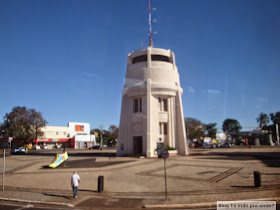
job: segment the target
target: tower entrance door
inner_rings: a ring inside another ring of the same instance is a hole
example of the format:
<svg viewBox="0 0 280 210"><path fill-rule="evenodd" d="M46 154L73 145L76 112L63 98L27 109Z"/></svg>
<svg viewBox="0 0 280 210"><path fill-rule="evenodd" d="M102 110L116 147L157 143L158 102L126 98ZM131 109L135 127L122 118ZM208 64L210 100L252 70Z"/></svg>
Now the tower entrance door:
<svg viewBox="0 0 280 210"><path fill-rule="evenodd" d="M142 153L142 136L135 136L137 137L133 137L133 149L134 155L141 155Z"/></svg>

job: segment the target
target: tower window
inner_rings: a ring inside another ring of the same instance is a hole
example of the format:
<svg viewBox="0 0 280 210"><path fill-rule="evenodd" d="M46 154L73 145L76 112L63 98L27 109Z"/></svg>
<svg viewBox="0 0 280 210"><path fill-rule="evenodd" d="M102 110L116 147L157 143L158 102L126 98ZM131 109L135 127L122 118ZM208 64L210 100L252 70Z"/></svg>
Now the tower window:
<svg viewBox="0 0 280 210"><path fill-rule="evenodd" d="M172 63L169 57L161 55L151 55L151 60L154 61L160 61ZM142 55L132 58L132 64L138 63L141 62L146 62L147 60L147 55Z"/></svg>
<svg viewBox="0 0 280 210"><path fill-rule="evenodd" d="M133 112L142 112L142 98L135 98L133 101Z"/></svg>
<svg viewBox="0 0 280 210"><path fill-rule="evenodd" d="M147 61L147 55L142 55L140 56L134 57L132 60L132 64L139 63L139 62L143 62Z"/></svg>
<svg viewBox="0 0 280 210"><path fill-rule="evenodd" d="M160 135L167 135L168 132L167 129L168 131L167 127L167 123L159 123L159 127Z"/></svg>
<svg viewBox="0 0 280 210"><path fill-rule="evenodd" d="M170 58L166 56L160 55L151 55L151 60L154 61L159 61L170 62Z"/></svg>
<svg viewBox="0 0 280 210"><path fill-rule="evenodd" d="M167 112L168 110L167 98L160 98L158 99L159 103L159 110L163 112Z"/></svg>

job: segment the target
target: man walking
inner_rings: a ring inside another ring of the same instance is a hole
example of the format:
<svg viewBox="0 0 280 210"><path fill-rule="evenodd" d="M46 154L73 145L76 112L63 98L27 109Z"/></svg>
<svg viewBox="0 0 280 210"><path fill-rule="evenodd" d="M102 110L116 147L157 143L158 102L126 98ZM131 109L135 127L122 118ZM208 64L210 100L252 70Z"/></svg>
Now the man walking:
<svg viewBox="0 0 280 210"><path fill-rule="evenodd" d="M77 198L78 188L80 181L80 177L77 173L76 171L75 171L71 178L71 184L73 191L74 198Z"/></svg>

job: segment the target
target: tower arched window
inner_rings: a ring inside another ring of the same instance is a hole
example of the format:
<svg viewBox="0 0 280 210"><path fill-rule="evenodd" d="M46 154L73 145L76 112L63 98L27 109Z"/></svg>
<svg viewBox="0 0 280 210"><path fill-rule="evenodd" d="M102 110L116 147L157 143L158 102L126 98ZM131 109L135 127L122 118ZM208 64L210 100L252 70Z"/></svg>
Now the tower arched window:
<svg viewBox="0 0 280 210"><path fill-rule="evenodd" d="M159 123L159 131L160 135L167 135L168 133L168 128L167 123Z"/></svg>
<svg viewBox="0 0 280 210"><path fill-rule="evenodd" d="M133 111L134 113L138 112L142 112L142 98L134 98L133 103Z"/></svg>
<svg viewBox="0 0 280 210"><path fill-rule="evenodd" d="M167 112L168 111L168 107L167 98L158 97L160 98L158 99L159 105L159 110L162 112Z"/></svg>

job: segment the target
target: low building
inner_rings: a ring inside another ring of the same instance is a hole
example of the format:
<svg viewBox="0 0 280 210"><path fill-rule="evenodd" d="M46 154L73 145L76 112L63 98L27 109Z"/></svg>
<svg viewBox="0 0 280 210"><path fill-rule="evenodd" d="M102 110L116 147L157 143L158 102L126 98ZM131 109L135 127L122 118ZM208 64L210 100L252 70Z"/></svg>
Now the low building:
<svg viewBox="0 0 280 210"><path fill-rule="evenodd" d="M96 142L95 135L90 134L90 124L88 123L73 122L69 122L68 124L69 130L69 134L70 138L74 138L75 140L74 148L77 149L88 148L96 144Z"/></svg>
<svg viewBox="0 0 280 210"><path fill-rule="evenodd" d="M95 136L90 134L90 123L73 122L69 122L67 126L46 126L40 129L45 133L42 137L36 139L25 141L27 143L32 147L32 144L38 145L42 148L46 149L59 148L63 147L64 148L86 149L96 144ZM19 146L23 146L22 140L16 139L13 141L14 147Z"/></svg>
<svg viewBox="0 0 280 210"><path fill-rule="evenodd" d="M226 141L227 137L226 133L216 133L216 138L219 142L224 143Z"/></svg>
<svg viewBox="0 0 280 210"><path fill-rule="evenodd" d="M42 128L41 127L41 131L45 132L44 133L44 138L68 138L70 137L69 132L69 127L67 126L46 126Z"/></svg>

